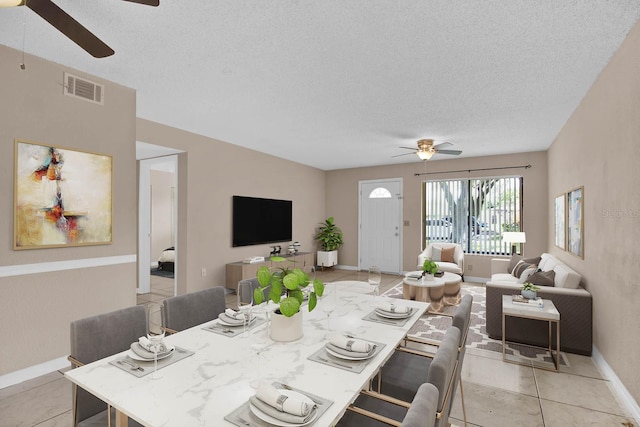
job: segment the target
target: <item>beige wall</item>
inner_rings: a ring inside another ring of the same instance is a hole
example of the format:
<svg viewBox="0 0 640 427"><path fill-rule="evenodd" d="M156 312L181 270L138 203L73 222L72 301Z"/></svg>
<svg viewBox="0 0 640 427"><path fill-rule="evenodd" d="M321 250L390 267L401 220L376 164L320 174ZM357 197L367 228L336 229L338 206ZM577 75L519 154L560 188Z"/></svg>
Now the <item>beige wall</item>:
<svg viewBox="0 0 640 427"><path fill-rule="evenodd" d="M344 233L344 244L339 253L339 265L358 267L358 193L359 181L392 178L403 178L403 209L404 221L408 221L409 225L403 227L403 270L414 270L417 262L417 256L421 249L421 183L426 180L520 175L524 176L524 196L523 228L527 235L527 243L524 248L525 254L539 254L547 248L548 209L547 192L547 167L546 152L535 152L510 155L443 160L386 166L328 171L326 180L327 216L334 216L337 225L341 227ZM472 266L472 271L467 271L467 275L482 278L490 278L490 256L471 256L467 255L465 259L466 267ZM499 168L522 165L532 165L529 169L516 169L466 172L470 169ZM420 176L414 174L426 172L435 174ZM458 170L466 171L457 173L443 173Z"/></svg>
<svg viewBox="0 0 640 427"><path fill-rule="evenodd" d="M15 274L18 269L29 270L29 265L50 262L59 262L108 257L136 256L136 211L137 207L136 176L135 145L135 116L136 100L134 91L32 56L26 58L26 70L20 70L22 52L0 46L0 150L0 266L2 273L0 279L0 340L3 344L0 359L0 375L68 355L69 349L69 323L75 319L135 304L136 268L135 260L126 264L27 274ZM13 228L13 200L14 142L15 138L72 149L111 155L113 159L113 243L108 245L24 250L12 250ZM104 107L65 96L62 89L63 70L106 84Z"/></svg>
<svg viewBox="0 0 640 427"><path fill-rule="evenodd" d="M178 293L190 292L224 284L225 264L241 260L249 255L268 256L271 245L263 245L233 248L231 244L232 211L231 207L232 195L238 195L293 200L293 240L301 242L303 251L315 250L313 238L316 225L324 219L325 211L324 187L325 183L325 172L320 170L198 135L138 118L137 127L137 139L143 142L175 148L187 152L179 155L178 176L179 224L178 261ZM207 276L201 277L202 267L207 269Z"/></svg>
<svg viewBox="0 0 640 427"><path fill-rule="evenodd" d="M584 186L585 211L584 216L584 260L550 245L550 251L585 276L584 284L593 296L594 344L637 402L640 402L640 376L637 366L640 355L640 317L638 313L640 305L640 286L638 280L638 263L640 253L640 204L638 185L640 177L640 24L637 24L586 95L549 150L549 204L558 195L579 186ZM553 242L552 230L549 229L549 243Z"/></svg>

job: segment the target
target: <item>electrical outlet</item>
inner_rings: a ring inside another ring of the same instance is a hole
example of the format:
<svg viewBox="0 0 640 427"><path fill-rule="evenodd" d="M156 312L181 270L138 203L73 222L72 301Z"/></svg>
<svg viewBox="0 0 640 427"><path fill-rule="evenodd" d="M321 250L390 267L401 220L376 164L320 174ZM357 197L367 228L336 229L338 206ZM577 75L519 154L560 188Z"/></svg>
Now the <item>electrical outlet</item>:
<svg viewBox="0 0 640 427"><path fill-rule="evenodd" d="M470 264L468 264L467 267L468 270L471 271L473 270L473 266Z"/></svg>
<svg viewBox="0 0 640 427"><path fill-rule="evenodd" d="M206 273L206 269L204 266L201 271L201 276L204 277L205 277L207 272Z"/></svg>
<svg viewBox="0 0 640 427"><path fill-rule="evenodd" d="M404 226L406 227L410 226L410 221L408 220L404 220L403 223Z"/></svg>

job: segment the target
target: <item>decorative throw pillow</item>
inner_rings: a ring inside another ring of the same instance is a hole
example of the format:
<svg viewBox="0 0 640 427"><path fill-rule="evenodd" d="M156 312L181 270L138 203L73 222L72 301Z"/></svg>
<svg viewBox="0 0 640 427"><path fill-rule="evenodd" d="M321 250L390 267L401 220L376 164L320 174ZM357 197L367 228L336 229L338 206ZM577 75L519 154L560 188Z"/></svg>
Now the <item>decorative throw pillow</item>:
<svg viewBox="0 0 640 427"><path fill-rule="evenodd" d="M539 264L541 260L541 256L540 256L533 258L527 258L522 260L524 261L531 264L537 265Z"/></svg>
<svg viewBox="0 0 640 427"><path fill-rule="evenodd" d="M514 269L518 263L518 262L522 261L523 257L519 255L515 254L513 254L510 261L508 269L508 271L511 275L512 274Z"/></svg>
<svg viewBox="0 0 640 427"><path fill-rule="evenodd" d="M450 247L452 248L442 248L441 253L441 260L442 262L446 262L455 263L454 259L454 255L455 247Z"/></svg>
<svg viewBox="0 0 640 427"><path fill-rule="evenodd" d="M532 267L536 268L538 267L532 264L528 263L527 263L522 260L521 261L517 263L516 267L513 270L513 271L512 275L518 278L520 278L523 273L527 268Z"/></svg>
<svg viewBox="0 0 640 427"><path fill-rule="evenodd" d="M434 246L433 248L432 246L431 256L431 260L435 262L439 262L441 261L441 257L442 249Z"/></svg>
<svg viewBox="0 0 640 427"><path fill-rule="evenodd" d="M531 265L524 270L521 275L517 282L519 284L523 284L528 281L529 281L530 276L534 274L537 270L537 266L535 265Z"/></svg>
<svg viewBox="0 0 640 427"><path fill-rule="evenodd" d="M528 282L529 282L539 286L554 286L555 272L556 271L551 270L547 271L537 271L530 276L529 275Z"/></svg>

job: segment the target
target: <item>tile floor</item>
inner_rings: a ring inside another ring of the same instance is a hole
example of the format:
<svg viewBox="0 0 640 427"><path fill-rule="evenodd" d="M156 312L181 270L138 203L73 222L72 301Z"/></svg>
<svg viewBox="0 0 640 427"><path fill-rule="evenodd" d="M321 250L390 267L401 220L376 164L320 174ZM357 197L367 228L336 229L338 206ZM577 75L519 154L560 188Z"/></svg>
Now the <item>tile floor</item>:
<svg viewBox="0 0 640 427"><path fill-rule="evenodd" d="M556 373L531 367L501 362L501 354L468 348L463 365L462 379L468 425L472 427L531 426L555 427L580 426L621 426L632 427L634 422L618 402L609 384L589 357L568 354L570 366ZM71 385L60 372L55 372L0 390L0 427L67 427L72 425L71 404ZM172 294L173 280L152 276L152 293L138 297L138 303L159 302ZM323 281L352 280L366 280L366 272L331 269L317 272ZM454 403L452 424L463 426L462 408L459 390ZM382 293L399 281L397 276L383 275ZM227 305L235 305L235 296L231 293L227 297Z"/></svg>

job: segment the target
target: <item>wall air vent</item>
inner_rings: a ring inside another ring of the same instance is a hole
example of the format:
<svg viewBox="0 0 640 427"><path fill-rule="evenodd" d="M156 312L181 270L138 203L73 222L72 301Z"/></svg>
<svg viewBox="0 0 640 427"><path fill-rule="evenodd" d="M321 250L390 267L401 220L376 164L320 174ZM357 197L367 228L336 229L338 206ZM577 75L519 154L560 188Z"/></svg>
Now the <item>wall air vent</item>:
<svg viewBox="0 0 640 427"><path fill-rule="evenodd" d="M63 86L65 95L74 97L93 102L104 106L104 86L65 72L64 75L64 84Z"/></svg>

